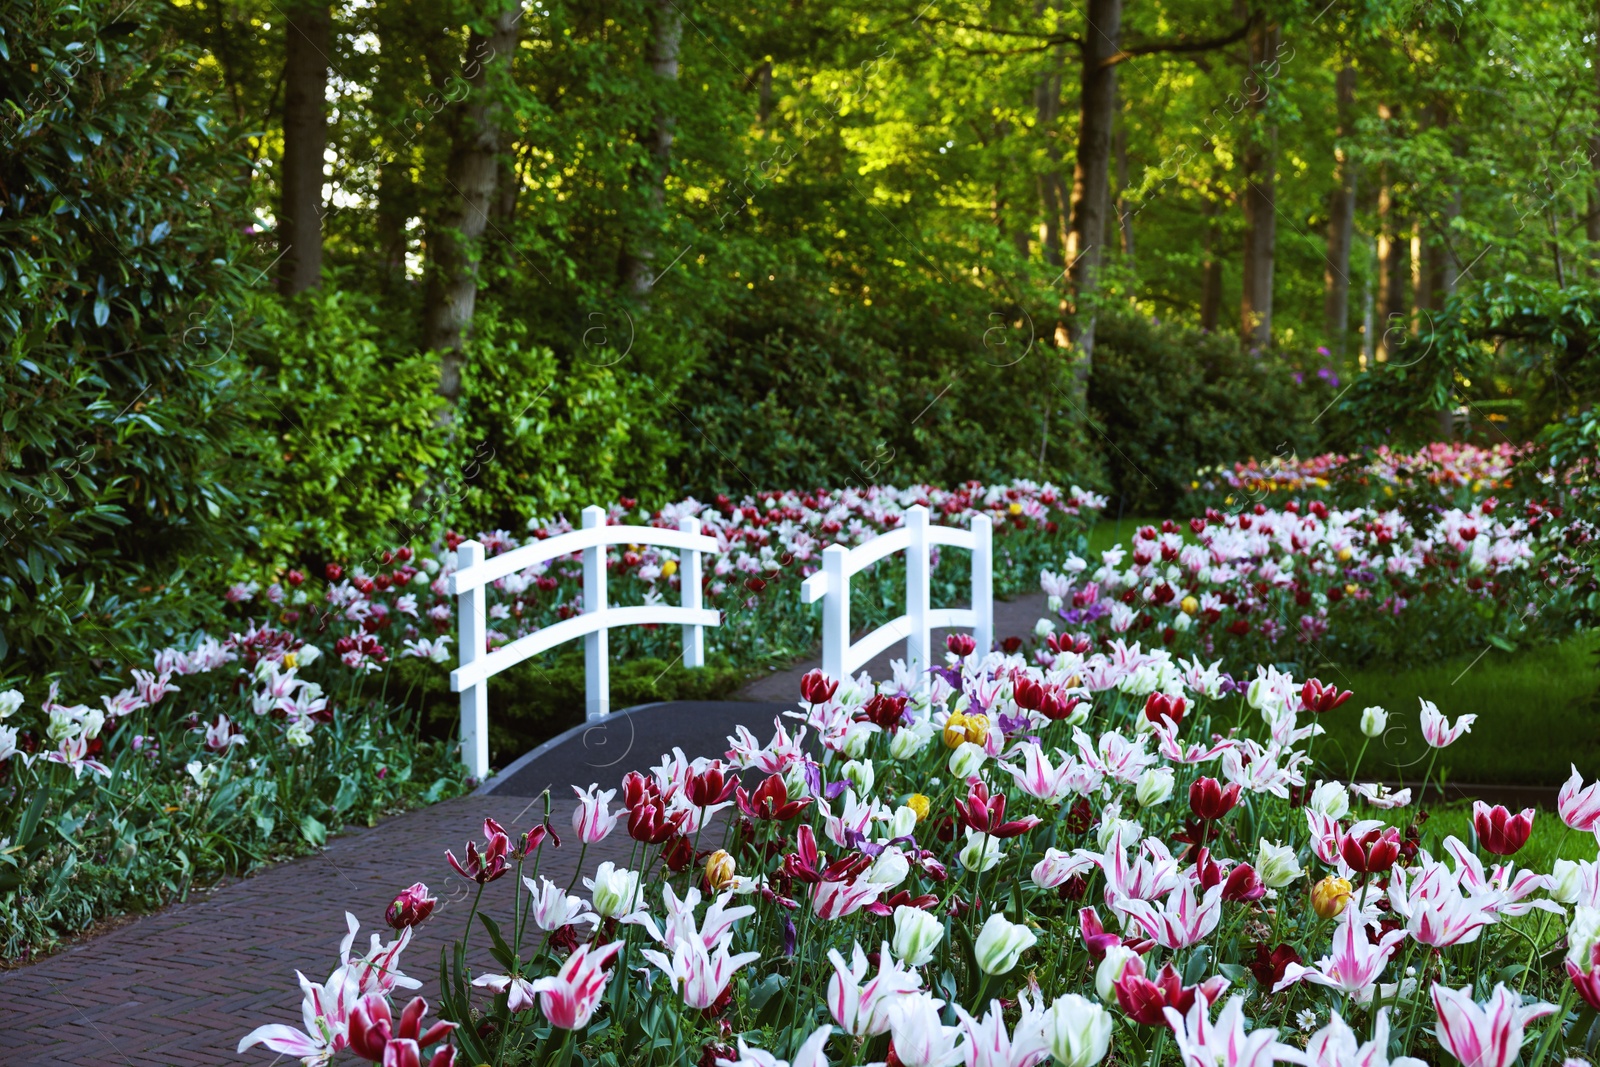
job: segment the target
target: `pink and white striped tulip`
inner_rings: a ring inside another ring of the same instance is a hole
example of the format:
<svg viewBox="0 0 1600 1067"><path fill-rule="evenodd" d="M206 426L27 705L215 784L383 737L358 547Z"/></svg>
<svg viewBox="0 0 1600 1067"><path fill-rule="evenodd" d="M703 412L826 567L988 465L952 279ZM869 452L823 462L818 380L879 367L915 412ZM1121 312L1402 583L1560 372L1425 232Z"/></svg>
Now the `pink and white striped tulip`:
<svg viewBox="0 0 1600 1067"><path fill-rule="evenodd" d="M1434 748L1443 748L1449 746L1470 730L1477 717L1475 714L1466 714L1459 717L1454 724L1450 724L1446 718L1432 701L1421 699L1421 729L1426 742Z"/></svg>
<svg viewBox="0 0 1600 1067"><path fill-rule="evenodd" d="M940 1017L940 1009L944 1002L928 993L918 992L897 997L888 1009L894 1056L904 1067L955 1067L965 1059L965 1045L962 1028L945 1026Z"/></svg>
<svg viewBox="0 0 1600 1067"><path fill-rule="evenodd" d="M471 984L476 987L488 989L495 994L508 993L507 1010L513 1013L534 1009L537 1003L532 981L519 977L500 974L488 974L474 978Z"/></svg>
<svg viewBox="0 0 1600 1067"><path fill-rule="evenodd" d="M792 1061L784 1061L770 1053L748 1045L741 1034L737 1039L738 1058L734 1060L719 1057L716 1062L717 1067L829 1067L824 1048L833 1028L828 1025L823 1025L805 1040L795 1054Z"/></svg>
<svg viewBox="0 0 1600 1067"><path fill-rule="evenodd" d="M537 979L531 989L539 995L541 1008L548 1021L555 1027L573 1031L587 1025L601 1000L612 974L604 969L621 948L624 942L616 941L596 948L581 944L566 960L556 975Z"/></svg>
<svg viewBox="0 0 1600 1067"><path fill-rule="evenodd" d="M1336 1010L1327 1025L1310 1036L1307 1042L1305 1060L1309 1067L1427 1067L1422 1060L1402 1055L1391 1060L1387 1056L1389 1032L1388 1008L1383 1008L1378 1012L1372 1041L1363 1044Z"/></svg>
<svg viewBox="0 0 1600 1067"><path fill-rule="evenodd" d="M533 899L530 914L536 926L545 931L553 931L565 926L579 923L598 924L600 919L590 908L588 902L575 895L568 895L565 890L551 882L547 877L541 877L538 883L525 876L523 880Z"/></svg>
<svg viewBox="0 0 1600 1067"><path fill-rule="evenodd" d="M1171 890L1160 908L1144 900L1123 900L1119 908L1149 937L1165 948L1175 951L1190 947L1207 937L1218 925L1221 915L1221 899L1224 887L1220 884L1211 887L1197 903L1193 883L1185 879L1183 883Z"/></svg>
<svg viewBox="0 0 1600 1067"><path fill-rule="evenodd" d="M601 791L595 783L585 790L572 786L578 800L572 816L573 830L582 844L595 844L605 839L615 828L621 817L621 811L614 814L609 811L609 804L616 794L616 789Z"/></svg>
<svg viewBox="0 0 1600 1067"><path fill-rule="evenodd" d="M1360 909L1347 907L1342 914L1334 936L1331 955L1318 961L1314 969L1293 962L1287 965L1282 978L1273 988L1274 993L1302 981L1339 990L1354 997L1360 1003L1367 1003L1388 960L1406 936L1404 929L1385 932L1375 945L1369 938L1368 929L1372 924L1358 913Z"/></svg>
<svg viewBox="0 0 1600 1067"><path fill-rule="evenodd" d="M698 936L684 937L673 944L671 958L654 949L643 950L641 954L666 976L681 995L686 1006L701 1010L709 1008L718 1000L739 968L760 958L760 952L729 953L732 936L723 937L711 951Z"/></svg>
<svg viewBox="0 0 1600 1067"><path fill-rule="evenodd" d="M852 946L852 959L848 966L836 948L828 951L834 971L827 985L826 997L828 1006L835 1020L845 1032L858 1039L882 1034L889 1029L888 1005L900 996L918 991L921 987L921 977L916 971L903 966L892 956L888 942L881 945L877 974L868 981L869 961L859 943Z"/></svg>
<svg viewBox="0 0 1600 1067"><path fill-rule="evenodd" d="M1515 1061L1524 1042L1526 1024L1556 1012L1556 1006L1543 1002L1523 1005L1521 996L1500 983L1496 985L1487 1003L1481 1006L1474 1002L1470 985L1457 990L1435 983L1431 993L1438 1020L1435 1032L1442 1046L1465 1067L1508 1067Z"/></svg>
<svg viewBox="0 0 1600 1067"><path fill-rule="evenodd" d="M1187 1015L1181 1015L1175 1008L1169 1007L1163 1009L1185 1067L1269 1067L1277 1060L1300 1062L1303 1058L1299 1050L1277 1042L1277 1030L1269 1028L1246 1033L1242 996L1233 996L1214 1021L1209 1018L1210 1007L1204 992L1197 992Z"/></svg>
<svg viewBox="0 0 1600 1067"><path fill-rule="evenodd" d="M1584 787L1582 776L1575 766L1571 764L1571 776L1558 791L1558 810L1561 818L1572 829L1593 833L1600 824L1600 781Z"/></svg>

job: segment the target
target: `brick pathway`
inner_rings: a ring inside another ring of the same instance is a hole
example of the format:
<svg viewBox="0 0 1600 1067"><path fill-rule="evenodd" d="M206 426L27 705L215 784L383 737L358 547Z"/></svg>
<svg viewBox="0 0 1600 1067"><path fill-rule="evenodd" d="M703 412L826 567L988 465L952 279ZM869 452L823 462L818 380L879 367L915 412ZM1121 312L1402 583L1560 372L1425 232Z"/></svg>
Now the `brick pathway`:
<svg viewBox="0 0 1600 1067"><path fill-rule="evenodd" d="M257 1047L240 1056L234 1052L240 1037L264 1022L282 1022L301 1027L296 969L319 983L334 969L348 909L362 922L355 951L364 952L371 932L388 933L382 914L397 890L417 880L427 883L442 903L414 939L401 962L405 972L425 983L420 993L434 1002L440 948L459 934L467 914L469 886L443 860L446 847L460 855L467 840L481 840L482 820L491 815L516 834L543 819L542 801L503 793L456 799L335 838L319 854L268 868L257 876L221 886L25 968L0 974L0 1064L10 1067L217 1065L227 1063L273 1064L274 1054ZM630 749L602 748L580 735L548 752L525 770L533 792L550 785L554 799L552 822L567 837L573 804L570 783L617 783L624 772L658 762L660 748L649 748L674 710L671 705L636 713L654 720ZM673 715L674 739L692 756L722 752L725 717ZM562 849L546 852L540 871L562 885L572 878L580 850L570 837ZM587 870L605 859L627 862L629 838L621 832L587 852ZM497 916L509 912L514 882L509 875L487 887L484 907ZM752 729L770 734L771 706L746 705Z"/></svg>

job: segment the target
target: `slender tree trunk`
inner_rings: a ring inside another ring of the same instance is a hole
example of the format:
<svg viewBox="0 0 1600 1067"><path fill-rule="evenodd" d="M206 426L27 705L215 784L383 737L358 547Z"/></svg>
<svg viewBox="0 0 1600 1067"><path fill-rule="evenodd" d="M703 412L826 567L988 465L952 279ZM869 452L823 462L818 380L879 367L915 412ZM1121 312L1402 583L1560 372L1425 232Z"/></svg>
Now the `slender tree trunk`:
<svg viewBox="0 0 1600 1067"><path fill-rule="evenodd" d="M1127 113L1119 108L1121 115L1117 125L1113 143L1117 180L1117 191L1115 207L1119 223L1121 242L1121 252L1128 268L1132 270L1135 265L1135 249L1131 210L1126 200L1126 194L1130 183L1127 144Z"/></svg>
<svg viewBox="0 0 1600 1067"><path fill-rule="evenodd" d="M424 343L428 350L439 352L441 373L437 392L454 403L461 395L465 342L477 298L482 240L495 202L500 164L502 107L495 99L496 83L504 79L517 41L521 7L513 2L492 18L488 36L473 31L469 36L461 76L470 88L451 112L451 152L447 167L447 205L427 234L430 264L424 314Z"/></svg>
<svg viewBox="0 0 1600 1067"><path fill-rule="evenodd" d="M1372 278L1374 271L1367 270L1363 283L1362 314L1363 318L1362 335L1361 368L1365 370L1374 366L1376 349L1375 299ZM1367 244L1366 251L1369 263L1375 264L1379 262L1375 244Z"/></svg>
<svg viewBox="0 0 1600 1067"><path fill-rule="evenodd" d="M1255 89L1248 95L1254 120L1246 133L1247 141L1242 153L1242 170L1245 186L1241 193L1246 226L1241 307L1241 324L1244 340L1253 350L1264 351L1271 346L1273 282L1276 223L1275 171L1276 165L1276 127L1265 121L1265 106L1269 94L1267 70L1276 60L1281 31L1277 25L1264 22L1251 32L1250 55Z"/></svg>
<svg viewBox="0 0 1600 1067"><path fill-rule="evenodd" d="M1346 356L1349 330L1349 274L1356 201L1356 178L1348 150L1343 143L1353 132L1352 118L1356 72L1347 61L1336 77L1336 92L1339 117L1335 152L1336 186L1330 197L1325 276L1325 331L1337 360L1342 362Z"/></svg>
<svg viewBox="0 0 1600 1067"><path fill-rule="evenodd" d="M1065 231L1068 208L1065 184L1062 176L1063 164L1058 125L1061 102L1061 82L1064 59L1063 47L1049 51L1049 64L1040 74L1035 84L1034 97L1037 126L1044 137L1046 160L1045 169L1036 176L1041 218L1039 238L1043 256L1049 265L1059 267L1064 264ZM1050 15L1050 28L1055 29L1055 5L1051 2L1041 2L1035 5L1035 16Z"/></svg>
<svg viewBox="0 0 1600 1067"><path fill-rule="evenodd" d="M1203 194L1202 269L1200 309L1200 325L1205 332L1215 332L1219 326L1222 304L1221 281L1221 258L1218 247L1217 200L1213 191L1208 187Z"/></svg>
<svg viewBox="0 0 1600 1067"><path fill-rule="evenodd" d="M319 284L321 272L324 158L327 142L326 99L331 31L330 5L316 2L293 6L288 13L286 29L285 91L283 115L284 149L281 164L279 217L276 222L279 243L278 284L280 292L289 297Z"/></svg>
<svg viewBox="0 0 1600 1067"><path fill-rule="evenodd" d="M1377 207L1377 244L1378 290L1376 296L1378 321L1375 356L1378 361L1386 361L1390 353L1385 338L1391 329L1403 329L1407 308L1405 286L1407 243L1400 231L1399 215L1395 205L1394 186L1389 168L1386 163L1380 168ZM1387 122L1396 116L1389 105L1380 105L1379 117Z"/></svg>
<svg viewBox="0 0 1600 1067"><path fill-rule="evenodd" d="M1597 104L1597 111L1589 138L1589 159L1594 175L1589 191L1585 223L1586 238L1593 244L1600 244L1600 104ZM1600 34L1596 34L1597 53L1592 59L1596 80L1596 88L1600 91ZM1592 264L1591 273L1600 275L1600 248L1591 247L1588 251L1588 256ZM1596 12L1600 16L1600 2L1596 3Z"/></svg>
<svg viewBox="0 0 1600 1067"><path fill-rule="evenodd" d="M1120 49L1123 0L1087 0L1087 24L1083 36L1079 134L1073 189L1072 234L1067 251L1076 315L1074 342L1079 351L1078 377L1085 381L1092 366L1095 320L1089 306L1098 290L1110 197L1109 172L1116 103L1117 66L1110 62Z"/></svg>
<svg viewBox="0 0 1600 1067"><path fill-rule="evenodd" d="M676 119L664 97L678 80L683 18L680 7L671 0L654 0L651 6L652 32L649 56L650 67L660 86L653 111L651 126L644 139L650 155L649 170L642 180L647 192L648 236L636 235L630 248L625 251L622 271L624 284L632 294L642 299L650 292L656 280L654 265L656 259L655 232L659 230L665 203L665 181L671 165Z"/></svg>

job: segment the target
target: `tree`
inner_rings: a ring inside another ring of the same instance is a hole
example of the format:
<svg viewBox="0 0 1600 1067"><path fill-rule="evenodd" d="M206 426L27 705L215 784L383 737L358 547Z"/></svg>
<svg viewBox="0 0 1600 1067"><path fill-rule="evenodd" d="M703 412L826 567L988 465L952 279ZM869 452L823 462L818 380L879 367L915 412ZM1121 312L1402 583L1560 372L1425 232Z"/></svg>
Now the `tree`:
<svg viewBox="0 0 1600 1067"><path fill-rule="evenodd" d="M283 130L284 149L280 165L278 226L279 263L278 280L281 293L290 297L320 283L323 251L322 237L324 157L327 146L326 98L332 21L329 4L314 0L290 6L285 31Z"/></svg>

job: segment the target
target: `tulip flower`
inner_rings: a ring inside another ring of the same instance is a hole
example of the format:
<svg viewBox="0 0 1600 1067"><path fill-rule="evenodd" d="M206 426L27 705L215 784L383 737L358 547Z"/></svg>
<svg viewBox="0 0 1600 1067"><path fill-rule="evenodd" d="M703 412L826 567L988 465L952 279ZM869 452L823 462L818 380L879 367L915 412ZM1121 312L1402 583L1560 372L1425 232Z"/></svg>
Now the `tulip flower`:
<svg viewBox="0 0 1600 1067"><path fill-rule="evenodd" d="M1480 843L1486 850L1496 855L1509 856L1519 851L1526 843L1530 835L1535 811L1529 807L1514 817L1502 804L1490 807L1482 801L1475 801L1473 807L1473 825Z"/></svg>
<svg viewBox="0 0 1600 1067"><path fill-rule="evenodd" d="M903 697L893 697L879 693L870 698L854 716L854 721L870 723L889 733L897 731L903 722L907 698Z"/></svg>
<svg viewBox="0 0 1600 1067"><path fill-rule="evenodd" d="M965 801L957 804L957 812L962 822L976 833L982 833L995 838L1008 839L1018 836L1040 824L1041 820L1035 816L1027 816L1020 820L1006 821L1005 816L1006 798L1003 793L991 794L986 784L979 779L969 781L969 790Z"/></svg>
<svg viewBox="0 0 1600 1067"><path fill-rule="evenodd" d="M995 975L1008 973L1016 966L1022 953L1036 944L1038 937L1032 930L1025 926L1013 923L1002 914L996 912L988 918L974 942L974 953L978 967L986 974Z"/></svg>
<svg viewBox="0 0 1600 1067"><path fill-rule="evenodd" d="M1214 778L1204 777L1198 779L1191 785L1189 794L1191 809L1198 818L1209 821L1219 820L1228 814L1237 803L1241 790L1240 784L1232 783L1225 788Z"/></svg>
<svg viewBox="0 0 1600 1067"><path fill-rule="evenodd" d="M704 1011L716 1004L738 969L760 958L760 952L730 953L732 934L726 934L710 949L700 937L685 937L673 943L671 957L653 949L642 950L641 954L669 979L674 989L680 993L686 1006Z"/></svg>
<svg viewBox="0 0 1600 1067"><path fill-rule="evenodd" d="M1141 955L1154 947L1155 941L1146 938L1124 937L1106 932L1094 906L1080 908L1080 932L1091 959L1098 961L1104 959L1113 947L1119 946L1128 948Z"/></svg>
<svg viewBox="0 0 1600 1067"><path fill-rule="evenodd" d="M600 918L581 897L569 894L546 877L541 877L537 885L531 878L524 876L523 881L532 897L530 915L535 925L541 930L554 931L568 925L583 923L598 925Z"/></svg>
<svg viewBox="0 0 1600 1067"><path fill-rule="evenodd" d="M1142 772L1135 785L1135 799L1142 808L1155 806L1166 802L1174 792L1175 775L1172 769L1165 767L1149 768Z"/></svg>
<svg viewBox="0 0 1600 1067"><path fill-rule="evenodd" d="M1380 706L1370 706L1364 709L1360 721L1360 729L1363 735L1369 738L1376 738L1382 734L1386 728L1388 717L1387 711Z"/></svg>
<svg viewBox="0 0 1600 1067"><path fill-rule="evenodd" d="M465 865L454 856L453 851L447 850L447 860L457 873L481 885L498 879L508 872L509 837L503 827L491 818L486 818L484 824L485 847L481 853L474 842L469 842L466 846L467 859Z"/></svg>
<svg viewBox="0 0 1600 1067"><path fill-rule="evenodd" d="M1087 998L1077 994L1064 994L1056 999L1044 1014L1043 1034L1051 1055L1061 1067L1093 1067L1104 1059L1108 1052L1113 1028L1113 1020L1109 1012Z"/></svg>
<svg viewBox="0 0 1600 1067"><path fill-rule="evenodd" d="M1263 838L1259 842L1256 866L1264 885L1278 890L1302 877L1305 872L1299 865L1296 851L1291 846L1280 846Z"/></svg>
<svg viewBox="0 0 1600 1067"><path fill-rule="evenodd" d="M1422 1060L1406 1056L1388 1059L1389 1034L1388 1007L1378 1012L1372 1041L1363 1044L1336 1010L1327 1025L1307 1039L1305 1062L1320 1067L1427 1067Z"/></svg>
<svg viewBox="0 0 1600 1067"><path fill-rule="evenodd" d="M1419 944L1442 947L1476 941L1483 927L1494 923L1497 898L1491 895L1464 896L1460 886L1444 865L1428 861L1419 870L1397 869L1392 874L1388 893L1393 912L1406 921L1406 929Z"/></svg>
<svg viewBox="0 0 1600 1067"><path fill-rule="evenodd" d="M584 877L584 885L590 890L593 907L601 916L608 918L618 918L633 911L640 899L639 873L618 867L609 860L600 864L593 879Z"/></svg>
<svg viewBox="0 0 1600 1067"><path fill-rule="evenodd" d="M1487 1004L1480 1006L1473 999L1471 985L1457 990L1435 983L1431 993L1438 1020L1435 1033L1441 1045L1465 1067L1509 1067L1517 1058L1525 1039L1525 1024L1552 1014L1556 1009L1555 1005L1539 1002L1524 1006L1520 995L1501 984L1496 985Z"/></svg>
<svg viewBox="0 0 1600 1067"><path fill-rule="evenodd" d="M1440 748L1449 746L1470 730L1477 717L1474 713L1460 716L1452 726L1432 701L1421 699L1421 729L1425 740L1431 747Z"/></svg>
<svg viewBox="0 0 1600 1067"><path fill-rule="evenodd" d="M1116 998L1116 986L1126 972L1128 965L1134 961L1139 960L1139 954L1132 949L1121 944L1119 940L1105 948L1103 957L1097 965L1095 972L1095 988L1102 1001L1109 1003ZM1139 966L1142 973L1142 962Z"/></svg>
<svg viewBox="0 0 1600 1067"><path fill-rule="evenodd" d="M964 831L966 838L966 843L958 853L957 859L966 870L982 873L991 869L997 865L1002 855L1000 840L995 836L978 832L969 828Z"/></svg>
<svg viewBox="0 0 1600 1067"><path fill-rule="evenodd" d="M943 923L936 917L918 908L903 905L895 908L893 913L894 931L891 947L895 957L908 967L919 967L924 965L932 959L944 935Z"/></svg>
<svg viewBox="0 0 1600 1067"><path fill-rule="evenodd" d="M812 913L823 920L839 919L852 914L873 903L890 887L861 878L853 882L824 880L816 884L812 891Z"/></svg>
<svg viewBox="0 0 1600 1067"><path fill-rule="evenodd" d="M824 704L832 700L839 686L839 681L831 679L819 669L814 669L802 677L800 684L802 699L812 705Z"/></svg>
<svg viewBox="0 0 1600 1067"><path fill-rule="evenodd" d="M578 800L572 816L573 829L580 842L586 845L595 844L605 839L614 829L620 819L620 812L614 814L609 811L609 803L616 795L616 789L600 791L596 783L585 790L572 786Z"/></svg>
<svg viewBox="0 0 1600 1067"><path fill-rule="evenodd" d="M917 992L898 997L889 1006L892 1058L905 1067L955 1067L965 1059L965 1046L962 1028L945 1026L940 1017L939 1009L944 1002L927 993Z"/></svg>
<svg viewBox="0 0 1600 1067"><path fill-rule="evenodd" d="M403 1010L397 1026L384 995L371 994L360 1001L351 1012L349 1027L349 1050L364 1059L390 1067L420 1067L422 1049L445 1039L459 1024L445 1021L436 1022L425 1031L420 1028L428 1007L422 997L414 998ZM454 1049L447 1046L438 1050L428 1062L429 1067L450 1067L454 1062Z"/></svg>
<svg viewBox="0 0 1600 1067"><path fill-rule="evenodd" d="M536 980L531 987L539 994L541 1008L547 1020L557 1029L576 1030L587 1026L602 999L612 974L604 969L621 948L624 942L617 941L595 948L590 945L580 945L564 962L557 974Z"/></svg>
<svg viewBox="0 0 1600 1067"><path fill-rule="evenodd" d="M774 774L766 778L756 789L753 794L747 794L743 787L736 787L736 799L741 810L749 817L765 820L784 822L794 819L812 800L808 796L791 801L788 789L781 776Z"/></svg>
<svg viewBox="0 0 1600 1067"><path fill-rule="evenodd" d="M1276 1061L1301 1062L1300 1050L1277 1042L1277 1031L1271 1027L1246 1034L1242 996L1232 997L1213 1023L1209 1018L1209 1001L1204 995L1195 997L1193 1005L1185 1015L1169 1006L1164 1013L1173 1032L1182 1062L1189 1067L1269 1067Z"/></svg>
<svg viewBox="0 0 1600 1067"><path fill-rule="evenodd" d="M1305 682L1301 690L1301 707L1320 715L1338 707L1350 699L1353 694L1347 690L1342 692L1332 685L1325 685L1315 678Z"/></svg>
<svg viewBox="0 0 1600 1067"><path fill-rule="evenodd" d="M1177 970L1169 960L1153 981L1147 977L1143 960L1129 960L1113 985L1118 1003L1125 1014L1142 1025L1155 1026L1169 1023L1164 1011L1175 1008L1180 1014L1187 1014L1199 995L1209 1002L1221 996L1230 984L1226 977L1214 976L1195 986L1185 987Z"/></svg>
<svg viewBox="0 0 1600 1067"><path fill-rule="evenodd" d="M1364 1004L1369 1000L1384 966L1406 936L1405 930L1392 930L1382 934L1375 944L1369 937L1368 930L1372 924L1363 918L1357 909L1347 908L1343 912L1333 939L1332 952L1312 969L1296 963L1287 964L1282 978L1272 989L1276 993L1300 981L1340 990Z"/></svg>
<svg viewBox="0 0 1600 1067"><path fill-rule="evenodd" d="M1144 716L1153 724L1160 724L1165 718L1175 726L1181 722L1187 709L1187 701L1180 695L1171 695L1161 692L1153 692L1148 695L1143 712Z"/></svg>
<svg viewBox="0 0 1600 1067"><path fill-rule="evenodd" d="M1392 868L1399 854L1400 838L1398 829L1384 826L1376 820L1365 820L1354 825L1349 832L1341 836L1339 843L1340 856L1354 872L1363 874L1382 873Z"/></svg>
<svg viewBox="0 0 1600 1067"><path fill-rule="evenodd" d="M888 1006L900 996L916 992L921 986L921 978L915 971L903 968L890 953L888 944L884 943L879 951L877 974L868 981L869 960L859 944L854 945L852 962L848 966L837 949L830 949L828 955L834 971L828 982L826 996L828 1006L835 1020L845 1032L856 1038L865 1038L885 1033L889 1028Z"/></svg>
<svg viewBox="0 0 1600 1067"><path fill-rule="evenodd" d="M704 868L706 881L713 892L720 892L733 883L737 874L737 867L734 858L727 851L719 849L708 856Z"/></svg>
<svg viewBox="0 0 1600 1067"><path fill-rule="evenodd" d="M809 1036L795 1053L792 1061L783 1061L767 1052L748 1045L741 1034L737 1039L737 1059L732 1060L720 1057L715 1060L716 1067L829 1067L825 1052L825 1045L832 1032L832 1026L823 1025Z"/></svg>
<svg viewBox="0 0 1600 1067"><path fill-rule="evenodd" d="M1239 863L1230 870L1223 886L1222 899L1231 902L1253 902L1266 896L1267 887L1250 863Z"/></svg>
<svg viewBox="0 0 1600 1067"><path fill-rule="evenodd" d="M1572 829L1592 833L1600 823L1600 781L1585 787L1581 775L1573 764L1570 777L1558 791L1558 811L1563 821Z"/></svg>
<svg viewBox="0 0 1600 1067"><path fill-rule="evenodd" d="M1314 913L1321 919L1333 918L1343 913L1351 899L1353 888L1349 881L1341 877L1331 875L1322 879L1313 886L1311 898Z"/></svg>
<svg viewBox="0 0 1600 1067"><path fill-rule="evenodd" d="M1058 803L1072 791L1076 770L1070 756L1060 766L1053 766L1040 745L1031 742L1021 744L1019 748L1024 758L1023 766L1019 767L1009 763L1000 763L999 767L1009 773L1018 787L1031 797L1051 803ZM1005 797L999 796L1002 810Z"/></svg>
<svg viewBox="0 0 1600 1067"><path fill-rule="evenodd" d="M1194 883L1186 882L1172 888L1160 909L1145 900L1124 900L1119 909L1150 938L1163 947L1175 951L1191 947L1210 935L1220 921L1223 885L1212 886L1197 903Z"/></svg>
<svg viewBox="0 0 1600 1067"><path fill-rule="evenodd" d="M471 984L475 987L487 989L497 995L503 993L507 994L507 1011L514 1013L530 1010L537 1006L538 1000L531 980L516 976L500 974L486 974L473 979Z"/></svg>
<svg viewBox="0 0 1600 1067"><path fill-rule="evenodd" d="M1600 967L1595 967L1600 961L1600 942L1587 946L1587 967L1581 966L1570 958L1564 961L1565 968L1576 991L1582 1000L1593 1009L1600 1011Z"/></svg>
<svg viewBox="0 0 1600 1067"><path fill-rule="evenodd" d="M437 905L437 899L429 895L428 887L422 883L418 882L400 892L389 905L385 915L386 922L394 929L400 930L414 926L427 919Z"/></svg>

